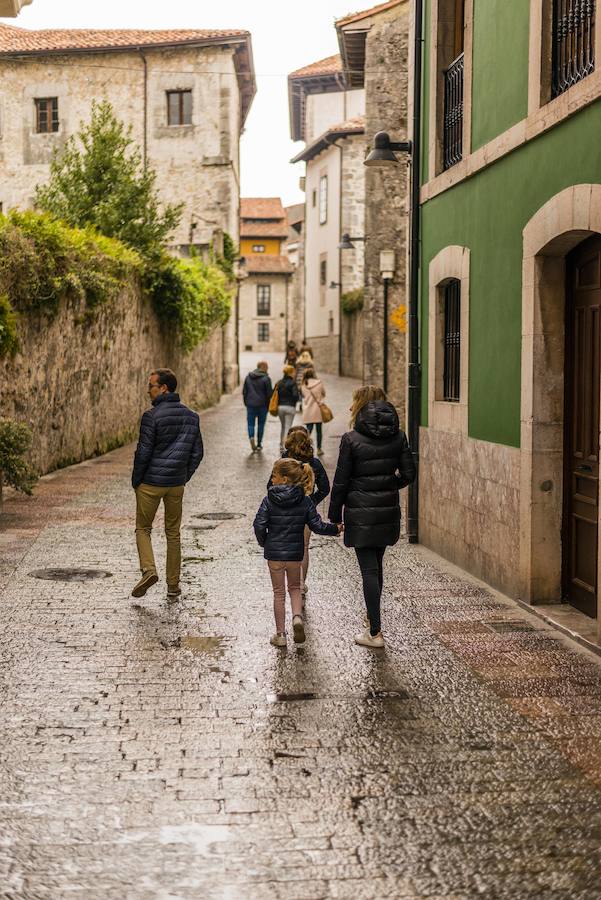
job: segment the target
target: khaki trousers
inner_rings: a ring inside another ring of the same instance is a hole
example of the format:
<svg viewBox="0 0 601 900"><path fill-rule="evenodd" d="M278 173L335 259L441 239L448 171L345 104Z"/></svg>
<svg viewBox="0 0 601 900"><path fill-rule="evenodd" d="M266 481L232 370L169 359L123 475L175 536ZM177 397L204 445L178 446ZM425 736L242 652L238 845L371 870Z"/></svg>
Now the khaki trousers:
<svg viewBox="0 0 601 900"><path fill-rule="evenodd" d="M185 486L161 487L142 483L136 490L136 540L142 573L150 570L156 573L156 565L151 540L152 524L162 499L164 506L165 532L167 543L167 554L166 569L168 586L177 586L180 580L181 558L181 547L180 532L182 516L182 504Z"/></svg>

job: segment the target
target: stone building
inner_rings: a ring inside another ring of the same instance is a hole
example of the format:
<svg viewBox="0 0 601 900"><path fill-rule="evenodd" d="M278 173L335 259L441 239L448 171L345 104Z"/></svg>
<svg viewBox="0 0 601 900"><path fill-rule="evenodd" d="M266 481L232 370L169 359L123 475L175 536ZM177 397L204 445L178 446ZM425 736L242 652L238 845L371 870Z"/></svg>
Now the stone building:
<svg viewBox="0 0 601 900"><path fill-rule="evenodd" d="M0 24L0 201L3 209L31 207L35 185L47 180L52 154L89 119L92 100L108 100L121 120L132 127L133 137L142 149L144 159L157 171L160 195L167 202L183 202L184 215L171 240L175 248L207 247L225 231L238 241L239 186L239 137L256 90L250 36L247 31L183 30L149 31L127 30L54 30L34 31ZM226 355L224 383L228 390L234 387L238 380L234 317L225 328Z"/></svg>
<svg viewBox="0 0 601 900"><path fill-rule="evenodd" d="M0 0L0 17L17 17L23 7L31 4L33 0Z"/></svg>
<svg viewBox="0 0 601 900"><path fill-rule="evenodd" d="M283 354L289 331L289 308L290 286L294 268L283 248L290 234L286 213L279 198L243 198L241 202L240 223L240 251L242 259L238 327L240 351L279 352Z"/></svg>
<svg viewBox="0 0 601 900"><path fill-rule="evenodd" d="M285 251L294 269L289 290L288 315L288 334L290 339L294 339L299 345L305 335L304 280L304 222L305 208L303 203L290 206L286 208L289 230L288 238L285 247Z"/></svg>
<svg viewBox="0 0 601 900"><path fill-rule="evenodd" d="M601 68L594 54L601 44L601 17L596 3L570 4L570 19L561 14L566 5L543 0L478 3L473 0L434 0L426 5L424 26L423 135L421 206L421 324L422 405L420 441L420 538L424 543L510 595L533 604L544 604L551 617L562 599L576 609L570 627L584 632L599 615L599 479L601 252L601 160L598 137L601 118Z"/></svg>
<svg viewBox="0 0 601 900"><path fill-rule="evenodd" d="M405 418L406 396L407 227L408 181L405 168L366 168L365 174L364 291L363 314L359 323L354 316L347 317L347 327L363 328L364 356L363 378L367 383L386 384L389 396L397 408L402 422ZM408 0L392 0L367 10L339 19L336 23L345 82L350 89L365 89L365 138L370 147L376 132L383 130L389 132L394 140L405 140L407 133L408 53L410 6ZM384 251L394 251L394 274L388 285L386 301L380 254ZM384 305L388 302L388 361L386 379L384 375ZM362 339L359 333L354 339L343 343L352 347Z"/></svg>
<svg viewBox="0 0 601 900"><path fill-rule="evenodd" d="M363 363L361 342L349 347L350 332L343 334L345 324L342 319L341 298L345 293L363 287L363 247L343 253L339 247L343 232L364 238L364 188L365 170L363 163L365 152L364 123L364 90L346 88L340 56L336 55L296 71L289 76L289 99L292 139L305 141L305 148L292 161L306 163L305 190L305 253L304 272L305 336L313 348L318 369L361 377Z"/></svg>

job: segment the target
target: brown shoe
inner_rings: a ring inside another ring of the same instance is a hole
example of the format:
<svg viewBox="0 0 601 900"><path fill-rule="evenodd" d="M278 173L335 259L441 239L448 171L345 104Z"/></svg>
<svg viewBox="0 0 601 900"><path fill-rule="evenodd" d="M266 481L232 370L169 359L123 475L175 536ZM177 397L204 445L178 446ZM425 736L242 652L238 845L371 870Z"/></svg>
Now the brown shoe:
<svg viewBox="0 0 601 900"><path fill-rule="evenodd" d="M174 601L178 600L181 596L182 592L179 585L168 586L167 599L170 601Z"/></svg>
<svg viewBox="0 0 601 900"><path fill-rule="evenodd" d="M144 596L149 588L158 582L158 575L151 570L150 570L143 573L141 578L132 591L132 596L138 598Z"/></svg>

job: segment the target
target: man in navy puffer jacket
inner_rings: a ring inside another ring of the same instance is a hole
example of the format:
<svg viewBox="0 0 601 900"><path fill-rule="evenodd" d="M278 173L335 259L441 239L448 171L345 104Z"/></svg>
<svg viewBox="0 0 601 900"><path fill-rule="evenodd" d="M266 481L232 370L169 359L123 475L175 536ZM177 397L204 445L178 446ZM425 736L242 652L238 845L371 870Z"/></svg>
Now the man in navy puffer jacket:
<svg viewBox="0 0 601 900"><path fill-rule="evenodd" d="M198 415L183 404L176 392L177 382L175 374L170 369L158 369L150 374L148 390L153 407L142 415L139 439L134 459L132 485L136 492L136 538L142 575L132 592L133 597L141 597L158 579L151 539L152 526L159 504L163 499L165 514L165 530L167 542L167 572L168 598L175 599L180 595L181 544L180 534L184 488L196 470L204 455Z"/></svg>

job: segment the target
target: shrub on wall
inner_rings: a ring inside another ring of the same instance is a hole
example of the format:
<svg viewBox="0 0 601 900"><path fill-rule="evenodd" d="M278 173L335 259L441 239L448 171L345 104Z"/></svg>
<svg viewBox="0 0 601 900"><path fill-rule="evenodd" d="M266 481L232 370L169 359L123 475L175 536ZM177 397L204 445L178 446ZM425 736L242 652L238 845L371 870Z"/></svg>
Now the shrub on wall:
<svg viewBox="0 0 601 900"><path fill-rule="evenodd" d="M363 309L364 301L364 292L363 288L359 288L343 293L341 297L341 308L344 314L350 315L360 311Z"/></svg>
<svg viewBox="0 0 601 900"><path fill-rule="evenodd" d="M228 277L218 264L205 262L198 258L181 259L165 256L150 274L148 284L156 313L164 321L173 324L179 333L183 350L190 351L206 338L215 326L225 324L231 312L232 290Z"/></svg>
<svg viewBox="0 0 601 900"><path fill-rule="evenodd" d="M118 242L99 234L92 229L74 229L46 214L13 211L6 217L0 215L0 295L4 296L14 311L43 313L51 317L55 315L63 298L83 300L89 309L116 297L128 277L142 269L142 260L137 253Z"/></svg>
<svg viewBox="0 0 601 900"><path fill-rule="evenodd" d="M17 327L17 316L6 294L0 294L0 356L14 354L18 348Z"/></svg>
<svg viewBox="0 0 601 900"><path fill-rule="evenodd" d="M31 495L38 476L24 459L32 441L31 431L27 425L4 418L0 418L0 495L3 482L27 494Z"/></svg>

